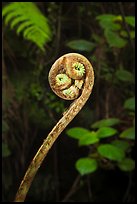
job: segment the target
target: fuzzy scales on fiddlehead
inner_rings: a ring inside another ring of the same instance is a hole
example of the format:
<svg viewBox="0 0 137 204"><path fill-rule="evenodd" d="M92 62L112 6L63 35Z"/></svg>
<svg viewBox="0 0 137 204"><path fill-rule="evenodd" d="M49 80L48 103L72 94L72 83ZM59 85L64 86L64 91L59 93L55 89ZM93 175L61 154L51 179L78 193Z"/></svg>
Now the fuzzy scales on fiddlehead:
<svg viewBox="0 0 137 204"><path fill-rule="evenodd" d="M63 116L54 127L48 135L39 149L28 168L16 195L15 202L20 202L24 201L31 184L36 173L42 162L46 156L49 150L57 138L66 127L69 124L82 108L88 99L92 91L93 86L94 82L94 74L92 66L90 62L83 55L75 53L70 53L62 56L58 59L53 64L49 73L49 82L52 89L58 96L64 99L69 100L74 100L74 101L63 115Z"/></svg>

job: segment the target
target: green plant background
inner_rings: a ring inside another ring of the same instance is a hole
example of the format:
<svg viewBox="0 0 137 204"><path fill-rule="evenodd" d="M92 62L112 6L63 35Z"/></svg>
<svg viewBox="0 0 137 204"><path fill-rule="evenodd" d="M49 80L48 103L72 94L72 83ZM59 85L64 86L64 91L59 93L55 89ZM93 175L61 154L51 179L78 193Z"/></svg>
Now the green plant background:
<svg viewBox="0 0 137 204"><path fill-rule="evenodd" d="M82 54L90 60L93 66L95 74L95 82L92 94L84 107L77 116L62 133L48 154L34 180L25 201L59 202L93 202L114 201L135 202L134 189L135 185L134 181L135 155L134 141L135 137L135 67L134 63L135 59L135 46L134 44L135 32L134 2L121 3L107 2L102 3L96 2L35 2L13 2L11 3L3 3L2 15L3 19L2 44L3 42L2 57L2 151L2 199L4 202L9 201L13 201L17 190L25 172L31 160L49 132L56 123L71 102L62 100L52 92L48 82L48 73L52 65L57 58L66 53L73 52L77 52Z"/></svg>

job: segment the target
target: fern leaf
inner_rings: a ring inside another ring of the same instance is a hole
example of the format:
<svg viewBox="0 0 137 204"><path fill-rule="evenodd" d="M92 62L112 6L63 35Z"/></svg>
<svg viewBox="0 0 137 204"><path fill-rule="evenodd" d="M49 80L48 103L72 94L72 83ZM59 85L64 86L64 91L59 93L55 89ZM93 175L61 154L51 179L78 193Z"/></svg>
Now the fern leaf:
<svg viewBox="0 0 137 204"><path fill-rule="evenodd" d="M15 17L15 15L12 11L12 13L9 13L5 18L5 24L7 25L11 19Z"/></svg>
<svg viewBox="0 0 137 204"><path fill-rule="evenodd" d="M33 25L32 24L30 21L26 21L24 22L18 26L17 30L17 34L18 34L22 31L29 26Z"/></svg>
<svg viewBox="0 0 137 204"><path fill-rule="evenodd" d="M25 20L26 22L26 18L23 16L17 16L17 17L13 19L10 26L12 30L16 25L18 25L19 24L20 26L20 22L22 22L21 26ZM30 20L29 23L30 25Z"/></svg>
<svg viewBox="0 0 137 204"><path fill-rule="evenodd" d="M14 5L15 3L16 2L9 4L2 9L2 17L3 17L16 8L15 7Z"/></svg>
<svg viewBox="0 0 137 204"><path fill-rule="evenodd" d="M29 26L31 27L26 28L23 34L24 38L27 38L27 36L30 32L35 30L35 27L33 26Z"/></svg>
<svg viewBox="0 0 137 204"><path fill-rule="evenodd" d="M36 3L30 2L12 2L3 8L2 13L2 15L5 19L4 18L6 26L9 23L12 30L16 25L16 33L18 34L22 32L24 38L28 40L33 41L40 49L44 50L44 44L50 41L52 36L50 26L49 28L48 20L41 12L35 4Z"/></svg>

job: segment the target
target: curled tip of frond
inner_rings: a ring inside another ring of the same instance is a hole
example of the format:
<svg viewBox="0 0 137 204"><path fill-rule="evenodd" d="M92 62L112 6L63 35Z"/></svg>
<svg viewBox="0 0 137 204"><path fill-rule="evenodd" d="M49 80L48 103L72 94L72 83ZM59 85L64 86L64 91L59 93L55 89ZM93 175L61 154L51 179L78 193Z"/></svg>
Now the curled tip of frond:
<svg viewBox="0 0 137 204"><path fill-rule="evenodd" d="M63 94L68 97L73 98L75 98L79 96L79 90L76 86L72 85L71 87L70 85L70 88L63 90Z"/></svg>
<svg viewBox="0 0 137 204"><path fill-rule="evenodd" d="M71 78L70 78L65 74L59 74L57 75L55 81L56 79L56 85L60 87L60 89L62 89L66 88L71 85Z"/></svg>
<svg viewBox="0 0 137 204"><path fill-rule="evenodd" d="M73 67L79 76L83 76L85 72L85 68L83 64L78 62L74 63L73 63L72 67Z"/></svg>

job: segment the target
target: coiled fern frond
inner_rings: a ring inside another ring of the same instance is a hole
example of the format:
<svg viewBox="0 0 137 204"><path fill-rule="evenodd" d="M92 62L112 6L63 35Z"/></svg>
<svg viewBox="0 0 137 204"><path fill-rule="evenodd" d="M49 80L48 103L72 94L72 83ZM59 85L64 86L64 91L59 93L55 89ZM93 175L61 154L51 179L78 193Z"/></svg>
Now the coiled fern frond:
<svg viewBox="0 0 137 204"><path fill-rule="evenodd" d="M4 7L2 11L2 17L4 17L4 21L6 25L10 24L11 29L15 28L16 29L16 33L18 34L22 32L24 38L33 42L41 49L44 51L44 45L51 40L52 34L50 27L48 23L48 19L44 16L38 8L35 3L31 2L12 2Z"/></svg>

